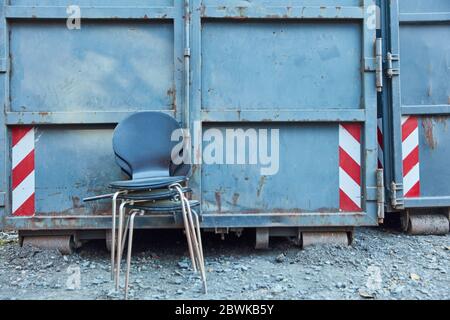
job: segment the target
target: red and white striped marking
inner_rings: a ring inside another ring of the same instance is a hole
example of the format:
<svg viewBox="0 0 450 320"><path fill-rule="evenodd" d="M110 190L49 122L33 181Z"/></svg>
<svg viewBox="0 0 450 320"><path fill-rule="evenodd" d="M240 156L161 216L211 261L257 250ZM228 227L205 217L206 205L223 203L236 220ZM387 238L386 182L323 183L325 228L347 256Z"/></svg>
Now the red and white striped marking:
<svg viewBox="0 0 450 320"><path fill-rule="evenodd" d="M404 194L405 198L420 197L420 174L419 151L419 133L418 118L412 116L402 117L402 149L403 171L403 180Z"/></svg>
<svg viewBox="0 0 450 320"><path fill-rule="evenodd" d="M378 118L377 126L377 130L378 150L378 167L379 169L383 169L384 167L384 150L383 131L383 123L382 118Z"/></svg>
<svg viewBox="0 0 450 320"><path fill-rule="evenodd" d="M362 210L361 199L361 125L352 123L339 124L339 171L340 203L340 210L348 212L358 212Z"/></svg>
<svg viewBox="0 0 450 320"><path fill-rule="evenodd" d="M15 216L33 216L35 212L35 155L34 151L35 147L35 133L33 127L25 127L21 126L12 128L12 214Z"/></svg>

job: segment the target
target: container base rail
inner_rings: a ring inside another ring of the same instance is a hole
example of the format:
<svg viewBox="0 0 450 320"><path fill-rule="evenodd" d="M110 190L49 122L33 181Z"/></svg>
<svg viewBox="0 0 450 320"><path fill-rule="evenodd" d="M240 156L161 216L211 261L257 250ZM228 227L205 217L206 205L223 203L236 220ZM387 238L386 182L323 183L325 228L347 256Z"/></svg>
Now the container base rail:
<svg viewBox="0 0 450 320"><path fill-rule="evenodd" d="M61 254L65 255L69 255L73 253L75 249L80 248L83 243L79 238L77 232L70 232L58 233L54 234L51 232L39 232L19 231L19 243L21 247L26 246L30 246L41 249L50 250L58 250Z"/></svg>
<svg viewBox="0 0 450 320"><path fill-rule="evenodd" d="M316 245L340 245L344 246L351 245L353 238L353 228L344 229L324 228L257 228L255 232L255 249L269 249L269 245L270 237L288 237L293 238L299 247L304 248Z"/></svg>
<svg viewBox="0 0 450 320"><path fill-rule="evenodd" d="M269 249L270 239L276 237L284 237L292 239L297 246L304 248L316 245L340 245L344 246L351 245L353 240L354 228L310 228L288 227L266 227L262 228L254 228L255 232L255 249L260 250ZM68 255L72 254L74 250L79 248L86 242L90 240L105 240L105 247L109 252L111 249L111 230L67 230L63 231L59 230L34 231L24 230L19 231L19 246L25 246L29 245L37 248L51 250L59 250L61 254ZM204 229L203 232L210 232L219 235L225 240L226 235L233 233L240 237L244 231L253 228L217 228L215 229Z"/></svg>
<svg viewBox="0 0 450 320"><path fill-rule="evenodd" d="M426 212L425 210L417 211L409 210L402 214L401 219L401 224L403 231L409 234L414 235L445 235L450 232L450 228L449 209L447 209L447 213Z"/></svg>

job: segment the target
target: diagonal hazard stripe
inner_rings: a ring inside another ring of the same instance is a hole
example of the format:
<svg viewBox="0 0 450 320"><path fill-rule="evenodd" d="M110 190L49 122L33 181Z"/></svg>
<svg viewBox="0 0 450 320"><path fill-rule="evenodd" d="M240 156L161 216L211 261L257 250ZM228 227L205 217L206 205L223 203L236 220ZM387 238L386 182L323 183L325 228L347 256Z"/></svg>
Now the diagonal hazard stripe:
<svg viewBox="0 0 450 320"><path fill-rule="evenodd" d="M419 176L420 178L420 166L418 162L404 177L403 180L404 191L405 195L408 194L411 189L420 181Z"/></svg>
<svg viewBox="0 0 450 320"><path fill-rule="evenodd" d="M345 192L341 191L343 190L341 188L339 193L340 195L340 208L342 211L351 212L357 212L361 211L361 209L358 205L354 203L352 199L347 196Z"/></svg>
<svg viewBox="0 0 450 320"><path fill-rule="evenodd" d="M35 194L33 193L29 198L25 200L25 201L20 207L16 209L13 213L14 216L30 216L34 215L35 211Z"/></svg>
<svg viewBox="0 0 450 320"><path fill-rule="evenodd" d="M35 176L34 171L33 171L12 191L12 212L14 213L18 208L22 206L22 205L31 195L35 193Z"/></svg>
<svg viewBox="0 0 450 320"><path fill-rule="evenodd" d="M405 195L406 198L411 198L420 197L420 182L418 181Z"/></svg>
<svg viewBox="0 0 450 320"><path fill-rule="evenodd" d="M22 137L20 141L19 141L13 146L12 153L12 167L15 168L34 148L34 130L30 130Z"/></svg>
<svg viewBox="0 0 450 320"><path fill-rule="evenodd" d="M34 150L33 150L13 169L12 174L12 189L15 189L30 173L34 171L35 159L34 154Z"/></svg>
<svg viewBox="0 0 450 320"><path fill-rule="evenodd" d="M361 159L361 146L359 142L344 128L340 125L339 134L339 147L343 149L358 165L360 165Z"/></svg>
<svg viewBox="0 0 450 320"><path fill-rule="evenodd" d="M341 167L339 170L339 174L340 188L360 209L361 206L361 189L360 185L355 182Z"/></svg>
<svg viewBox="0 0 450 320"><path fill-rule="evenodd" d="M403 161L403 176L406 176L419 162L419 146L417 146Z"/></svg>
<svg viewBox="0 0 450 320"><path fill-rule="evenodd" d="M402 126L402 141L405 141L417 128L418 130L418 121L417 117L409 117Z"/></svg>
<svg viewBox="0 0 450 320"><path fill-rule="evenodd" d="M26 135L30 133L30 131L35 131L33 130L34 128L33 127L25 126L21 126L19 127L15 127L13 128L11 133L12 135L12 145L13 147L17 145L17 143L21 141Z"/></svg>
<svg viewBox="0 0 450 320"><path fill-rule="evenodd" d="M353 160L342 148L339 148L339 153L340 165L341 169L345 171L354 181L356 183L359 185L361 184L361 169L360 165Z"/></svg>
<svg viewBox="0 0 450 320"><path fill-rule="evenodd" d="M361 128L360 124L356 123L345 123L340 125L352 135L355 140L359 143L361 142Z"/></svg>

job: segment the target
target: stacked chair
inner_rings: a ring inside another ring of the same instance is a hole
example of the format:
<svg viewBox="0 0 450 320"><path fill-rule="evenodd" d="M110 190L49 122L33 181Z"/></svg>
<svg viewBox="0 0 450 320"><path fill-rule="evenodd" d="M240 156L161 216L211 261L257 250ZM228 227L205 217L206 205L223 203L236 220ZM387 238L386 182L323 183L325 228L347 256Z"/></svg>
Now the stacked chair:
<svg viewBox="0 0 450 320"><path fill-rule="evenodd" d="M203 282L204 293L207 293L206 278L200 228L199 217L194 208L200 206L198 201L188 200L187 194L193 191L186 186L191 165L183 164L177 166L172 163L171 154L178 141L171 141L171 137L174 131L182 129L176 120L166 114L157 112L143 112L132 115L123 121L116 127L113 137L113 146L116 162L121 169L130 179L110 183L109 187L115 191L113 193L84 199L84 201L92 201L106 199L112 199L112 229L111 262L111 276L115 282L116 290L119 290L121 265L125 241L128 232L128 242L125 285L125 300L128 296L129 280L134 229L136 216L155 215L169 212L182 217L191 261L195 272L199 271Z"/></svg>

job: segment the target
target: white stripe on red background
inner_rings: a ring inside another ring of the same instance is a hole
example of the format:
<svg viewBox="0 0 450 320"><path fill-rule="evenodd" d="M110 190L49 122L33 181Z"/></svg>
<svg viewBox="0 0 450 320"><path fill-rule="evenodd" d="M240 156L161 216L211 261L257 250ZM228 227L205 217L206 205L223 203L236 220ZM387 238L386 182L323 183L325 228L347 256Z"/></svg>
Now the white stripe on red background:
<svg viewBox="0 0 450 320"><path fill-rule="evenodd" d="M34 150L35 140L34 127L12 127L12 214L15 216L33 216L35 212L35 155Z"/></svg>
<svg viewBox="0 0 450 320"><path fill-rule="evenodd" d="M419 150L419 133L418 118L411 116L409 117L402 117L402 149L403 171L403 182L404 194L405 198L420 197L420 173Z"/></svg>
<svg viewBox="0 0 450 320"><path fill-rule="evenodd" d="M353 123L339 124L339 178L340 210L348 212L358 212L362 210L361 199L361 125Z"/></svg>

